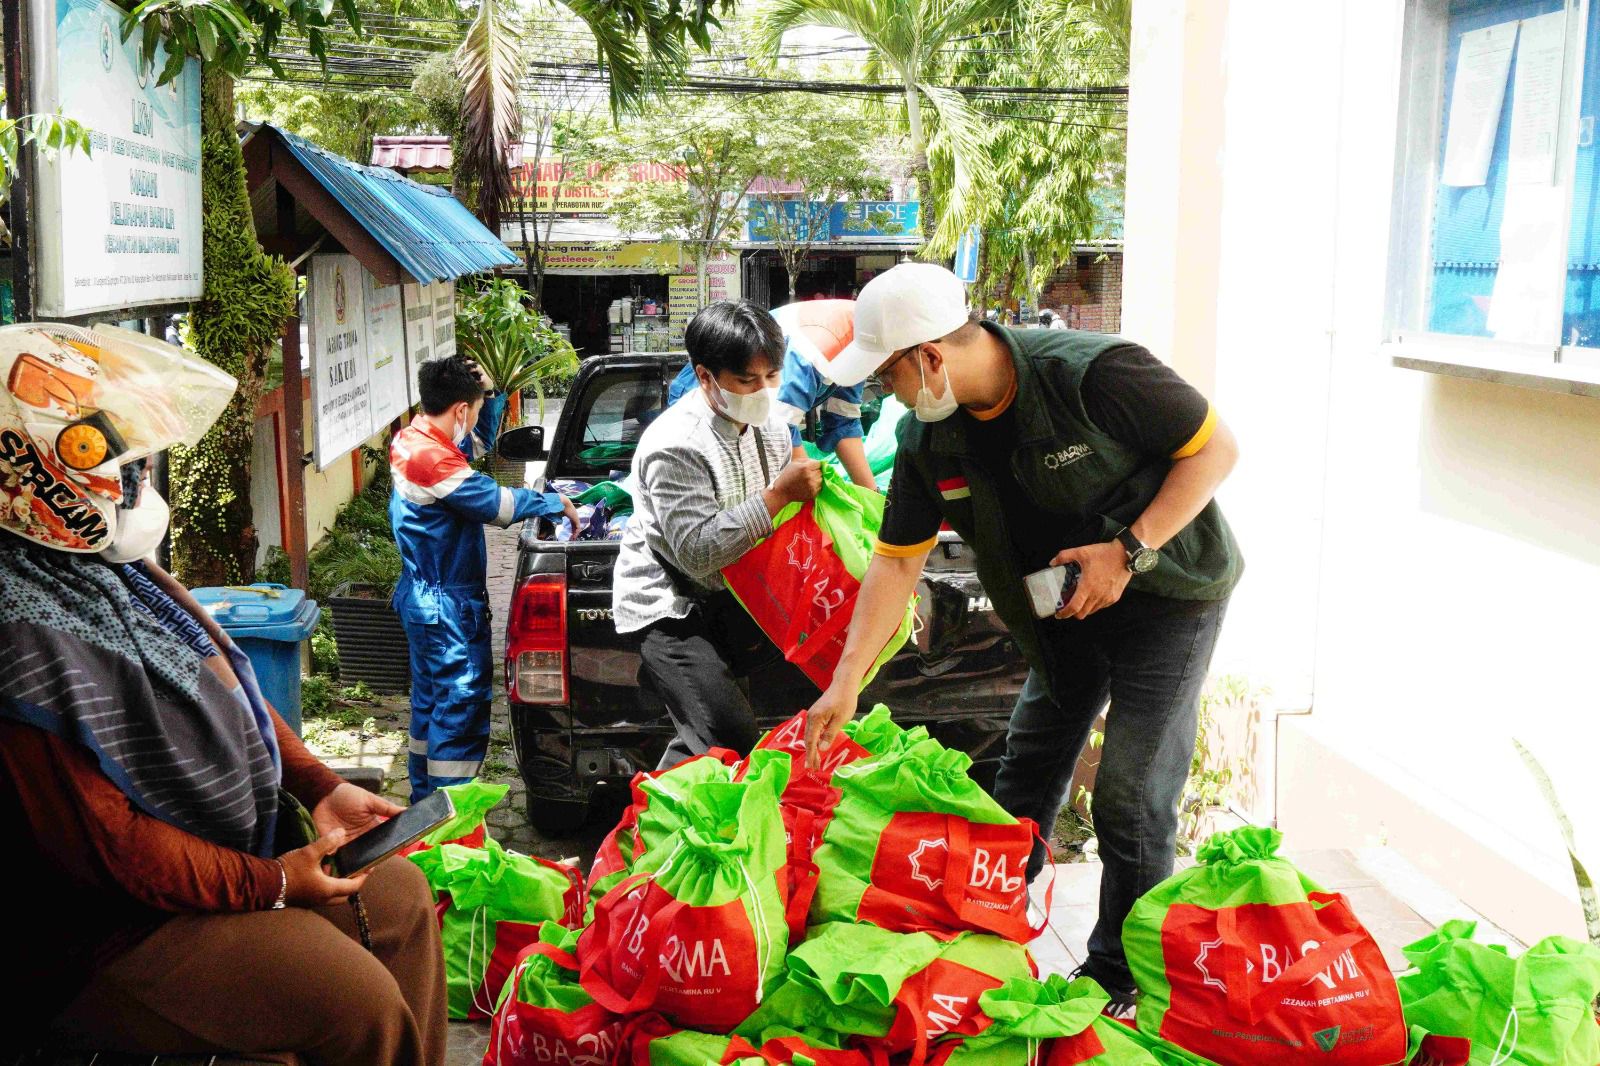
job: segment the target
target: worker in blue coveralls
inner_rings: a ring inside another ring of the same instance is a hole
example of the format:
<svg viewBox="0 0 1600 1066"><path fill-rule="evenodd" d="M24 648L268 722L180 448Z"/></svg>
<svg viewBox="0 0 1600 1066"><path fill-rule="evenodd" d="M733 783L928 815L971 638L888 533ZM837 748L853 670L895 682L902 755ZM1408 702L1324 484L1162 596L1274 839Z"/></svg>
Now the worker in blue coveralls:
<svg viewBox="0 0 1600 1066"><path fill-rule="evenodd" d="M802 443L802 429L810 417L816 417L814 443L821 452L835 454L853 482L864 487L878 488L865 453L861 421L862 383L875 367L854 365L843 353L853 339L853 300L831 299L791 303L770 312L785 335L786 349L775 407L789 424L794 459L808 458ZM699 386L691 365L686 365L669 388L669 405Z"/></svg>
<svg viewBox="0 0 1600 1066"><path fill-rule="evenodd" d="M490 613L487 599L484 524L506 527L530 517L564 513L576 523L577 513L571 502L558 494L503 487L468 465L473 453L493 447L500 407L481 369L468 358L453 356L424 362L417 373L422 412L393 438L390 453L393 488L389 517L404 566L392 600L408 636L412 677L409 770L413 804L443 786L465 782L477 776L489 743L492 677Z"/></svg>

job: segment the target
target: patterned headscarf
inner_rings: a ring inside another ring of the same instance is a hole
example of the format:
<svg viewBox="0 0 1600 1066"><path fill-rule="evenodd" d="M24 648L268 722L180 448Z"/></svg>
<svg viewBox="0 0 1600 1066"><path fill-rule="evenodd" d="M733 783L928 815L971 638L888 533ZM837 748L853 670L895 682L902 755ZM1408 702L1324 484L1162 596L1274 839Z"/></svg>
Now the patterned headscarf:
<svg viewBox="0 0 1600 1066"><path fill-rule="evenodd" d="M10 644L0 664L0 716L30 724L89 748L103 771L139 810L214 843L258 855L271 854L281 770L271 723L259 701L243 689L231 689L203 661L217 650L196 622L137 567L116 567L89 556L49 550L0 532L0 625Z"/></svg>

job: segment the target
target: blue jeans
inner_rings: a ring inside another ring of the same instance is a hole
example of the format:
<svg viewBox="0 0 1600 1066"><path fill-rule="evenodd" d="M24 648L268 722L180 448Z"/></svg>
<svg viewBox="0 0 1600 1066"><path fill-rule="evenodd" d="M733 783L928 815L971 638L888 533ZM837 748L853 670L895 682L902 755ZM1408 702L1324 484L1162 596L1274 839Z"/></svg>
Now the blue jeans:
<svg viewBox="0 0 1600 1066"><path fill-rule="evenodd" d="M1226 608L1226 601L1185 601L1128 593L1116 604L1082 621L1048 621L1054 680L1032 669L1010 719L1005 753L996 780L995 798L1014 816L1033 818L1047 838L1065 801L1080 753L1102 708L1110 703L1091 810L1102 864L1098 919L1088 943L1087 972L1109 988L1126 989L1133 987L1121 941L1122 924L1136 899L1173 873L1180 800L1194 750L1199 699ZM1030 865L1030 879L1042 869L1045 854L1040 846Z"/></svg>

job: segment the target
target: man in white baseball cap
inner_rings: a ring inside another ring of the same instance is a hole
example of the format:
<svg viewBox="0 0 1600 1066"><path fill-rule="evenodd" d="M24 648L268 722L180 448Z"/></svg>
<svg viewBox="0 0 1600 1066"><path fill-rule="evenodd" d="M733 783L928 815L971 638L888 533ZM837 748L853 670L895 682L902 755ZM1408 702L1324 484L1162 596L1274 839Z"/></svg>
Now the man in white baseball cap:
<svg viewBox="0 0 1600 1066"><path fill-rule="evenodd" d="M1009 723L1006 751L995 782L995 798L1015 816L1031 818L1048 834L1067 795L1077 759L1101 710L1111 701L1093 802L1103 868L1099 916L1083 971L1098 980L1123 1008L1133 1003L1134 987L1121 946L1121 925L1136 898L1172 873L1179 802L1194 746L1199 698L1229 596L1243 569L1238 546L1212 495L1234 465L1238 447L1206 398L1143 348L1119 337L1069 330L1020 329L969 321L963 284L942 266L910 262L869 281L856 302L854 341L837 359L872 365L875 379L914 411L901 422L894 473L874 558L863 581L845 649L831 684L808 714L808 757L814 763L856 712L861 679L897 626L943 523L974 549L979 579L1031 669ZM1041 574L1062 591L1037 607L1027 577ZM1041 847L1030 862L1030 878L1044 865Z"/></svg>
<svg viewBox="0 0 1600 1066"><path fill-rule="evenodd" d="M936 264L903 262L868 282L856 302L853 340L833 359L834 373L843 378L862 381L884 366L892 355L922 343L940 340L968 323L965 287L952 272Z"/></svg>

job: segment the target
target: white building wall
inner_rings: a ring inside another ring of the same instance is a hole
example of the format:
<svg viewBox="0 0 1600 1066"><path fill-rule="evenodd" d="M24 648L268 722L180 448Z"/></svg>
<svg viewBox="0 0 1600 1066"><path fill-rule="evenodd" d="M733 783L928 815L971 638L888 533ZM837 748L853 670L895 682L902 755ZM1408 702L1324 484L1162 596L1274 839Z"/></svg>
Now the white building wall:
<svg viewBox="0 0 1600 1066"><path fill-rule="evenodd" d="M1341 5L1288 5L1261 0L1143 0L1135 5L1124 328L1206 387L1242 441L1242 460L1221 496L1248 559L1216 665L1274 689L1273 705L1311 715L1279 719L1276 811L1293 847L1393 845L1495 920L1523 936L1582 930L1559 835L1509 742L1517 735L1542 756L1578 825L1581 851L1600 864L1600 776L1589 767L1600 744L1594 606L1600 602L1600 401L1430 376L1392 367L1382 346L1400 78L1402 0L1355 0ZM1173 152L1202 151L1199 199L1212 196L1211 158L1221 173L1217 237L1208 257L1184 241L1192 222L1169 209L1190 197L1186 167L1170 165ZM1218 41L1223 61L1197 64L1191 54ZM1204 300L1214 301L1214 328L1205 329ZM1161 173L1139 170L1166 155ZM1206 86L1195 71L1221 72Z"/></svg>

